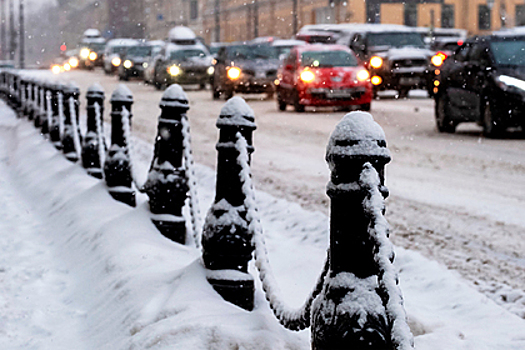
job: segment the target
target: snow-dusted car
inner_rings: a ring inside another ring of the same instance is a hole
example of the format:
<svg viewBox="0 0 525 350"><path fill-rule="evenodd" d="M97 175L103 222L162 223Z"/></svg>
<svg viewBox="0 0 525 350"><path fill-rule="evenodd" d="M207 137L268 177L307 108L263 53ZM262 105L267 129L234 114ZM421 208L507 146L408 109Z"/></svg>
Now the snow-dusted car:
<svg viewBox="0 0 525 350"><path fill-rule="evenodd" d="M139 41L135 39L125 38L119 38L117 39L113 39L108 41L105 48L103 60L103 69L106 74L110 74L115 73L122 62L121 56L127 47L138 45Z"/></svg>

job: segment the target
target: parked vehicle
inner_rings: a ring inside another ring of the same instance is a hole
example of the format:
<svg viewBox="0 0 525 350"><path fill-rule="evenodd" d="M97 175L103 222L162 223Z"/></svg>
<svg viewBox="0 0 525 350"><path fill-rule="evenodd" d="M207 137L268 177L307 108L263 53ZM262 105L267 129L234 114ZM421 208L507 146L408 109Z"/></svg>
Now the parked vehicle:
<svg viewBox="0 0 525 350"><path fill-rule="evenodd" d="M525 54L525 33L502 32L498 34L469 38L451 57L447 58L441 68L435 98L435 116L437 128L440 132L454 132L458 124L464 122L476 122L483 126L484 134L489 137L497 137L510 126L520 126L525 127Z"/></svg>
<svg viewBox="0 0 525 350"><path fill-rule="evenodd" d="M144 70L147 65L147 58L151 55L152 47L145 43L139 43L138 45L132 46L127 47L123 52L121 58L122 62L118 69L118 75L120 80L128 80L132 77L143 78L144 74Z"/></svg>
<svg viewBox="0 0 525 350"><path fill-rule="evenodd" d="M227 99L231 98L234 93L266 93L269 99L272 97L275 91L275 87L274 83L277 77L277 72L279 65L279 60L277 52L274 47L268 44L257 44L235 43L231 45L223 47L219 50L214 68L214 73L212 83L213 98L217 99L223 96Z"/></svg>
<svg viewBox="0 0 525 350"><path fill-rule="evenodd" d="M140 42L136 39L124 38L120 38L118 39L113 39L108 41L106 45L103 57L103 69L106 74L110 74L115 73L122 62L121 56L128 46L135 46Z"/></svg>
<svg viewBox="0 0 525 350"><path fill-rule="evenodd" d="M176 44L168 43L161 49L154 62L154 71L153 84L159 89L164 88L174 83L185 85L185 84L198 85L203 90L209 82L212 74L213 74L212 57L206 47L202 43L180 45Z"/></svg>
<svg viewBox="0 0 525 350"><path fill-rule="evenodd" d="M301 112L305 110L305 106L332 106L355 107L362 110L370 111L372 96L372 87L368 70L362 65L356 55L347 47L340 45L326 45L318 44L314 45L295 46L284 60L281 66L277 88L277 100L279 110L284 111L287 105L293 105L296 111Z"/></svg>

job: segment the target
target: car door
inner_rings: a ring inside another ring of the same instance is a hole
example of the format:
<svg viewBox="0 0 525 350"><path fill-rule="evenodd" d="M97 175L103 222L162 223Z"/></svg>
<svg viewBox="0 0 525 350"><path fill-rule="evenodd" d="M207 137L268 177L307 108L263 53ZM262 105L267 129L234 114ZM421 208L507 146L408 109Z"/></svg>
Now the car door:
<svg viewBox="0 0 525 350"><path fill-rule="evenodd" d="M472 72L471 64L469 61L469 55L472 48L472 42L467 42L456 51L453 58L449 60L446 60L445 65L442 70L443 75L441 79L450 102L450 110L453 115L459 119L471 119L475 103L475 99L472 95L469 84L470 84L469 77Z"/></svg>
<svg viewBox="0 0 525 350"><path fill-rule="evenodd" d="M295 80L297 65L297 51L292 49L292 50L286 58L283 63L282 77L282 81L280 85L281 91L283 98L289 100L295 85Z"/></svg>
<svg viewBox="0 0 525 350"><path fill-rule="evenodd" d="M474 120L478 120L481 110L481 106L483 98L483 91L486 85L487 73L487 67L489 63L486 45L481 40L473 44L469 54L466 66L466 90L465 95L470 113L469 114Z"/></svg>

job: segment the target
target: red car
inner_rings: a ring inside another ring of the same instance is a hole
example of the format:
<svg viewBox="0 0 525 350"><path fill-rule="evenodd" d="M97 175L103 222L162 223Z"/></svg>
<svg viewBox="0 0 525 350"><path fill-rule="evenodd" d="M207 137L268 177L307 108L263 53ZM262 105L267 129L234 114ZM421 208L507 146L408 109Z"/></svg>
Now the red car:
<svg viewBox="0 0 525 350"><path fill-rule="evenodd" d="M283 61L281 65L276 83L277 91L277 98L279 110L284 111L287 105L293 105L297 112L303 112L306 106L337 106L350 107L355 105L357 109L369 111L373 94L369 71L360 63L356 55L348 47L337 45L330 45L314 44L294 47Z"/></svg>

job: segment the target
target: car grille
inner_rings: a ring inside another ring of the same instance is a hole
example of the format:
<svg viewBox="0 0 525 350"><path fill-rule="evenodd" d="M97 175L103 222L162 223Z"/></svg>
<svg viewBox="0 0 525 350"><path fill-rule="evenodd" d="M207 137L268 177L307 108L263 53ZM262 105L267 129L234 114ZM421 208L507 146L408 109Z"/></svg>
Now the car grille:
<svg viewBox="0 0 525 350"><path fill-rule="evenodd" d="M396 69L397 68L402 68L417 67L426 66L427 64L427 60L423 59L405 59L401 60L397 60L392 62L392 68Z"/></svg>

